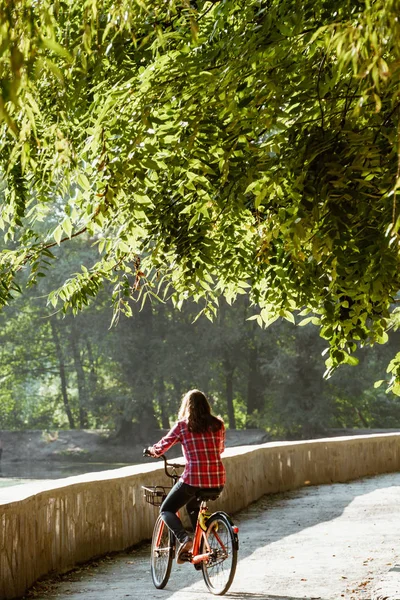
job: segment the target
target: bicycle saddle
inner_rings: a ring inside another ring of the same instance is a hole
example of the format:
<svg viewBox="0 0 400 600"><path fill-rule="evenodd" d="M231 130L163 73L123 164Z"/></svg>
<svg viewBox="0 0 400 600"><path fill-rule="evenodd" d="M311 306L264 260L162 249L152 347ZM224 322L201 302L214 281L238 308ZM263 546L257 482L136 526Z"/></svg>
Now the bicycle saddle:
<svg viewBox="0 0 400 600"><path fill-rule="evenodd" d="M199 501L213 501L217 499L220 495L222 491L222 489L218 488L210 488L208 489L198 490L196 494L196 499Z"/></svg>

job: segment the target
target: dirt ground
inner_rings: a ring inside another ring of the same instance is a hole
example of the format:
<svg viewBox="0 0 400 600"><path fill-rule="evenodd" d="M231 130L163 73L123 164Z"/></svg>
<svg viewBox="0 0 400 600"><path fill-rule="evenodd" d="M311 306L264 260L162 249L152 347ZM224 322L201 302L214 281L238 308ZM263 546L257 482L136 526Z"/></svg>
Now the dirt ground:
<svg viewBox="0 0 400 600"><path fill-rule="evenodd" d="M145 446L156 443L168 430L155 430L149 434L146 440L132 436L132 440L122 441L117 438L113 432L102 430L56 430L46 431L38 430L16 431L0 430L0 448L2 448L2 461L9 463L16 461L74 462L99 463L120 463L135 464L143 462L142 451ZM272 440L267 432L259 429L231 430L227 429L226 442L227 447L265 443ZM399 429L341 430L337 429L328 431L323 437L333 437L347 435L358 435L395 432ZM179 444L168 453L172 458L181 455Z"/></svg>
<svg viewBox="0 0 400 600"><path fill-rule="evenodd" d="M143 461L142 453L143 447L154 443L159 440L166 431L158 430L151 433L146 443L141 440L132 439L129 443L120 441L107 431L93 430L69 430L47 431L36 430L22 431L8 431L0 430L0 439L3 447L2 458L3 462L22 461L71 461L115 463L139 463ZM256 429L252 430L227 430L227 446L234 446L263 443L269 441L268 435L262 430ZM175 456L180 455L180 448L175 449ZM169 456L174 456L172 451Z"/></svg>

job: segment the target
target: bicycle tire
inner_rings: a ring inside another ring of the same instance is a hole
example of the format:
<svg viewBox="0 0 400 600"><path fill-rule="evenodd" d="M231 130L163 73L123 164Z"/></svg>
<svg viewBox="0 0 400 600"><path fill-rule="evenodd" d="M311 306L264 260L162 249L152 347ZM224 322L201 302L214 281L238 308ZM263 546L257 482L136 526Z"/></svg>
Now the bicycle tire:
<svg viewBox="0 0 400 600"><path fill-rule="evenodd" d="M170 576L172 566L174 551L173 535L172 534L160 516L159 515L154 526L151 547L151 573L154 586L158 589L163 589L166 585ZM161 527L162 528L161 535L160 532ZM158 539L160 543L156 543Z"/></svg>
<svg viewBox="0 0 400 600"><path fill-rule="evenodd" d="M226 593L232 584L235 574L237 562L238 546L238 538L233 529L233 525L228 514L221 512L216 512L207 520L207 529L205 533L207 541L212 553L210 558L202 563L202 574L207 587L212 594L217 595L222 595ZM206 544L203 538L202 545L202 553L207 552Z"/></svg>

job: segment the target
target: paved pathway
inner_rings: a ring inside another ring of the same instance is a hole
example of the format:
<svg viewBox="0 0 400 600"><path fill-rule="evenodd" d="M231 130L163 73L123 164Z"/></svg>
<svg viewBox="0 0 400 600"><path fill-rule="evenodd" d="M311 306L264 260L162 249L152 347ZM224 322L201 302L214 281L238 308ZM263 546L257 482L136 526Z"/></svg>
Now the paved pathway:
<svg viewBox="0 0 400 600"><path fill-rule="evenodd" d="M265 497L237 515L235 519L240 528L240 551L236 577L226 597L239 600L396 600L400 599L400 567L396 566L400 561L400 474L389 474L345 484L311 487L288 493ZM144 544L130 552L106 558L86 566L56 581L48 581L38 586L26 597L47 600L55 598L67 600L208 600L212 597L206 589L201 574L190 565L174 565L170 581L165 590L156 590L152 585L149 567L149 544Z"/></svg>

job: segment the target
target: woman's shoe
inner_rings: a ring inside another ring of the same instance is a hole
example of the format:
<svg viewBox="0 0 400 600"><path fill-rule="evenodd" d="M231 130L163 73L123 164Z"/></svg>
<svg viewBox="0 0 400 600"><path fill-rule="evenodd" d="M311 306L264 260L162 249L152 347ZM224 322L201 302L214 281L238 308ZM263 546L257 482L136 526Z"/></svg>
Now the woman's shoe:
<svg viewBox="0 0 400 600"><path fill-rule="evenodd" d="M185 557L192 549L193 545L193 542L191 538L187 537L183 542L181 542L177 552L176 559L177 564L181 564L188 561L190 559Z"/></svg>

